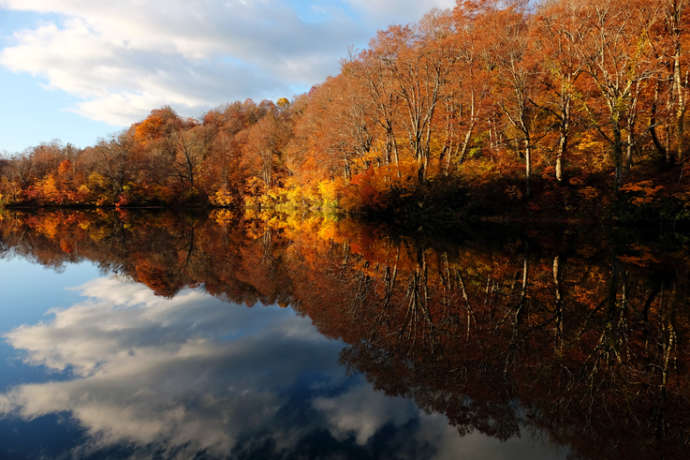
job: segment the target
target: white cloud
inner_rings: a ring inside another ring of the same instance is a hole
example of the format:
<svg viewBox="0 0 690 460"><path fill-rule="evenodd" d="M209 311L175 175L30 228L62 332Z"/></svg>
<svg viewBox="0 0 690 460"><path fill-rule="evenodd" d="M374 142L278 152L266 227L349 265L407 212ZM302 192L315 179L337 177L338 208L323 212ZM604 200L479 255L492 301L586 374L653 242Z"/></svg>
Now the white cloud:
<svg viewBox="0 0 690 460"><path fill-rule="evenodd" d="M153 444L177 453L178 458L188 458L198 451L229 453L240 434L271 429L276 424L275 415L284 402L279 392L303 375L317 373L337 383L346 377L337 363L338 345L320 336L308 319L277 307L247 307L228 304L197 290L185 290L173 299L157 297L145 286L113 278L100 278L78 289L87 299L66 309L54 311L47 322L18 328L4 336L11 346L26 353L27 362L59 370L71 369L75 376L70 380L18 386L0 395L0 416L14 414L28 420L52 413L69 412L90 435L90 448L96 449L120 443L131 443L143 447Z"/></svg>
<svg viewBox="0 0 690 460"><path fill-rule="evenodd" d="M378 25L384 28L386 24L399 23L404 24L418 20L422 15L434 8L442 9L453 8L456 4L455 0L346 0L350 5L380 23L384 20L384 23Z"/></svg>
<svg viewBox="0 0 690 460"><path fill-rule="evenodd" d="M451 7L454 0L344 0L326 5L318 0L313 0L299 8L280 0L169 0L101 2L85 0L0 0L0 8L54 15L40 27L15 32L13 44L0 51L0 64L14 71L28 73L45 81L49 87L60 89L83 100L71 109L86 117L122 126L142 118L152 109L164 105L171 105L185 115L196 116L208 108L233 100L273 98L290 94L290 88L312 86L338 70L338 58L346 54L349 45L365 43L376 30L394 22L411 22L433 7ZM354 17L347 12L355 10Z"/></svg>
<svg viewBox="0 0 690 460"><path fill-rule="evenodd" d="M356 386L337 396L326 398L318 398L313 401L314 407L323 413L332 434L341 440L352 434L359 445L364 445L385 426L400 428L409 422L416 422L419 426L408 435L416 446L434 446L434 453L431 457L435 460L468 459L487 460L552 460L568 458L568 449L548 442L543 435L522 427L520 436L503 441L475 431L460 437L456 428L451 425L445 415L422 413L411 401L397 397L390 397L375 391L369 386Z"/></svg>
<svg viewBox="0 0 690 460"><path fill-rule="evenodd" d="M332 398L317 398L314 402L314 407L324 413L331 427L332 433L342 439L353 433L358 444L365 445L375 433L386 424L392 424L399 426L418 416L418 409L411 401L400 398L389 397L373 391L367 386L358 386L345 393Z"/></svg>
<svg viewBox="0 0 690 460"><path fill-rule="evenodd" d="M77 376L88 377L95 373L115 375L137 373L139 368L180 356L186 357L196 353L207 354L211 352L205 345L214 338L234 331L255 329L254 323L260 321L262 334L275 333L275 329L280 329L278 337L298 337L300 341L313 340L325 341L310 324L309 320L285 314L252 314L245 308L232 308L228 313L228 305L198 290L184 290L172 299L156 296L147 286L111 277L95 279L77 290L88 299L67 309L51 311L52 321L30 326L22 326L6 334L5 338L13 347L24 351L28 362L62 371L70 367Z"/></svg>

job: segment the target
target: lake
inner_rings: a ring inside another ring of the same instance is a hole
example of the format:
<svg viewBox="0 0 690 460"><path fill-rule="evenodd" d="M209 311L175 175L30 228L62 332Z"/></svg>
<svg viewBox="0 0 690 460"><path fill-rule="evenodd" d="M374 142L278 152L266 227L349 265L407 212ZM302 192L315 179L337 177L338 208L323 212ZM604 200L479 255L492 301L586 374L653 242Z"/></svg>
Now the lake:
<svg viewBox="0 0 690 460"><path fill-rule="evenodd" d="M688 335L690 331L688 239L668 231L546 226L471 225L451 235L396 234L384 228L307 216L258 216L241 220L227 210L199 216L157 212L96 211L12 212L0 213L0 334L0 458L216 458L565 459L684 459L690 447L690 391Z"/></svg>

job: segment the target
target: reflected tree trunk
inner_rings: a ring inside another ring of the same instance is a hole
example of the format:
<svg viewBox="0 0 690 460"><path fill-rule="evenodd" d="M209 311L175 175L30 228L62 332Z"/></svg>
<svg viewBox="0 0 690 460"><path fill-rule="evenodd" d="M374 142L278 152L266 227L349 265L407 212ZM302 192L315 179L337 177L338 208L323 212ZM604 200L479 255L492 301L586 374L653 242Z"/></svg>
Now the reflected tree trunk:
<svg viewBox="0 0 690 460"><path fill-rule="evenodd" d="M555 322L554 327L554 341L555 351L562 356L564 351L563 308L561 286L561 265L559 256L555 256L553 263L553 277L555 288L555 305L554 318Z"/></svg>

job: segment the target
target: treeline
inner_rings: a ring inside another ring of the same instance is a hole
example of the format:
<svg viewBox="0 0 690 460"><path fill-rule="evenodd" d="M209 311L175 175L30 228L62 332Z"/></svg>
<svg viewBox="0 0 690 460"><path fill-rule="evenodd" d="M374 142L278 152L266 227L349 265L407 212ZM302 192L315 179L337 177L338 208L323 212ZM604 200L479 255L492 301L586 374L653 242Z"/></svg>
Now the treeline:
<svg viewBox="0 0 690 460"><path fill-rule="evenodd" d="M688 1L682 0L545 0L537 4L528 1L460 0L453 10L433 10L416 24L390 27L378 33L367 48L343 61L341 73L293 100L235 103L209 112L200 120L181 118L169 108L158 109L113 139L82 150L56 145L42 145L1 164L0 200L6 204L78 205L207 204L218 206L303 207L382 210L407 197L416 202L458 196L480 208L520 203L523 208L568 211L621 202L632 208L667 206L669 217L690 217L690 189L687 166L689 73Z"/></svg>

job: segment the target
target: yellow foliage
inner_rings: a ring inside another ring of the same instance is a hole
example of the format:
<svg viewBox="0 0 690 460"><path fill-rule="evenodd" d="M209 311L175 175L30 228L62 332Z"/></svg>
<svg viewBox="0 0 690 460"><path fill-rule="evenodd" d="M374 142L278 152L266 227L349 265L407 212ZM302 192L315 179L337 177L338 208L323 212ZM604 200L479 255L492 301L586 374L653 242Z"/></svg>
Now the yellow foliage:
<svg viewBox="0 0 690 460"><path fill-rule="evenodd" d="M245 194L254 196L261 195L265 190L265 182L257 177L251 177L247 180Z"/></svg>
<svg viewBox="0 0 690 460"><path fill-rule="evenodd" d="M326 204L337 204L339 196L339 190L342 186L341 181L333 180L322 180L318 185L319 194L321 195L322 201Z"/></svg>
<svg viewBox="0 0 690 460"><path fill-rule="evenodd" d="M595 171L602 170L608 167L610 160L605 143L601 139L597 133L593 132L586 132L580 141L575 144L574 154L586 162L591 171Z"/></svg>
<svg viewBox="0 0 690 460"><path fill-rule="evenodd" d="M88 184L92 186L104 187L106 183L106 181L104 177L100 174L96 172L94 172L89 175L88 180Z"/></svg>
<svg viewBox="0 0 690 460"><path fill-rule="evenodd" d="M234 218L234 214L230 210L226 209L222 209L220 210L214 210L212 214L211 213L211 218L217 223L222 226L226 226L232 222Z"/></svg>
<svg viewBox="0 0 690 460"><path fill-rule="evenodd" d="M245 202L245 211L244 216L245 220L253 220L258 218L259 216L255 207L250 207L246 205L246 199Z"/></svg>
<svg viewBox="0 0 690 460"><path fill-rule="evenodd" d="M288 190L286 196L287 196L287 200L292 203L297 203L303 201L304 197L302 187L297 186Z"/></svg>
<svg viewBox="0 0 690 460"><path fill-rule="evenodd" d="M52 197L58 194L58 190L56 184L54 176L50 174L43 180L39 182L39 186L42 194L46 197Z"/></svg>
<svg viewBox="0 0 690 460"><path fill-rule="evenodd" d="M249 214L250 210L254 215L254 210L258 208L259 208L259 199L253 196L244 196L244 206L247 211L246 214ZM247 218L252 218L256 216L251 215L253 216Z"/></svg>
<svg viewBox="0 0 690 460"><path fill-rule="evenodd" d="M54 239L57 233L59 222L58 218L54 218L50 217L52 218L47 218L43 219L37 227L38 231L46 236L50 239Z"/></svg>
<svg viewBox="0 0 690 460"><path fill-rule="evenodd" d="M100 241L107 236L107 233L105 229L101 227L98 228L93 230L89 235L90 239L96 242Z"/></svg>
<svg viewBox="0 0 690 460"><path fill-rule="evenodd" d="M209 198L210 202L215 205L225 207L230 206L233 202L233 198L232 194L225 189L219 189L214 195Z"/></svg>
<svg viewBox="0 0 690 460"><path fill-rule="evenodd" d="M91 192L91 191L87 185L83 184L78 188L78 193L83 196L86 196L90 194Z"/></svg>
<svg viewBox="0 0 690 460"><path fill-rule="evenodd" d="M318 237L324 240L330 241L336 239L337 231L337 226L335 221L323 219L319 228L318 233Z"/></svg>
<svg viewBox="0 0 690 460"><path fill-rule="evenodd" d="M352 162L354 166L363 169L367 169L373 165L377 165L377 163L381 163L384 156L381 152L372 149L372 150L365 154L353 160Z"/></svg>

